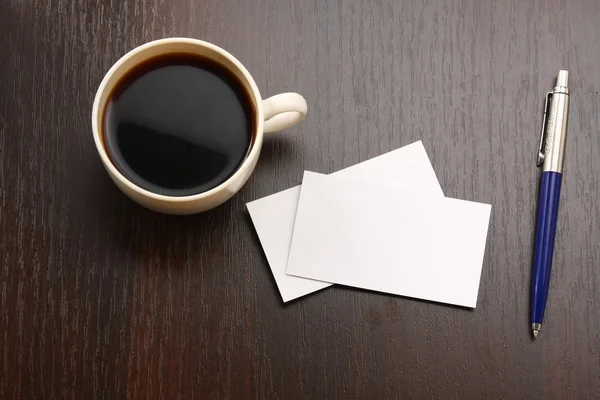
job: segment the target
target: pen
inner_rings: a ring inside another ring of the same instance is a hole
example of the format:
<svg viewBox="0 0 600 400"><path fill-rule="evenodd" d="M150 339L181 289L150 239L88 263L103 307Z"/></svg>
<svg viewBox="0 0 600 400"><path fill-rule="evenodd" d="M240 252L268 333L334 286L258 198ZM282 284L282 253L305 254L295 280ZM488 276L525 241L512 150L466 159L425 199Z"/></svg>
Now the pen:
<svg viewBox="0 0 600 400"><path fill-rule="evenodd" d="M560 69L554 89L546 95L541 136L536 164L543 167L541 181L538 204L538 211L532 286L531 311L532 332L535 339L542 326L548 293L556 229L564 159L567 128L569 98L568 81L568 71Z"/></svg>

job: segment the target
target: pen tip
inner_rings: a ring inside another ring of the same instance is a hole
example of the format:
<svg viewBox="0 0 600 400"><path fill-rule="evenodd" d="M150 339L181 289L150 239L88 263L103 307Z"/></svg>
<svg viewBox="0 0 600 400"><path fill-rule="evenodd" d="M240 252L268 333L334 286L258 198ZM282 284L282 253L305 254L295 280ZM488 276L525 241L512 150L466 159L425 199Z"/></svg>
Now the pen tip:
<svg viewBox="0 0 600 400"><path fill-rule="evenodd" d="M538 335L540 330L541 330L542 324L540 323L532 323L532 331L534 339L537 338Z"/></svg>

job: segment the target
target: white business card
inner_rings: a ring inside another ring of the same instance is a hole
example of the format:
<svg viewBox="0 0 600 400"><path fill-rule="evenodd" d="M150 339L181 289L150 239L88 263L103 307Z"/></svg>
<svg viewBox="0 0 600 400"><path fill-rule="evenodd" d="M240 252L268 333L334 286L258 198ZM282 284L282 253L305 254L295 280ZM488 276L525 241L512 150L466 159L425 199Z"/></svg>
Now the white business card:
<svg viewBox="0 0 600 400"><path fill-rule="evenodd" d="M287 266L287 274L301 277L416 298L474 308L476 305L491 209L491 205L408 191L400 185L382 185L339 176L329 176L305 171Z"/></svg>
<svg viewBox="0 0 600 400"><path fill-rule="evenodd" d="M327 282L286 275L286 267L291 243L300 191L300 185L249 203L247 207L283 301L286 302L332 285ZM429 159L421 142L419 141L337 172L330 175L348 178L359 181L381 184L391 184L402 188L408 191L420 192L442 197L443 193Z"/></svg>

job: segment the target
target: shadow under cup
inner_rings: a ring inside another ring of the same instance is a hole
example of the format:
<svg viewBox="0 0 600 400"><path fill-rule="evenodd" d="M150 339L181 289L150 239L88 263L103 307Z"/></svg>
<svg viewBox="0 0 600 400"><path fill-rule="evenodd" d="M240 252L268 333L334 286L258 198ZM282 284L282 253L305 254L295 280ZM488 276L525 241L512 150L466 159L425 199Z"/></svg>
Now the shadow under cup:
<svg viewBox="0 0 600 400"><path fill-rule="evenodd" d="M134 50L121 59L107 75L108 81L98 103L102 105L96 116L103 148L111 164L129 184L155 195L180 198L202 194L224 185L245 163L251 153L260 150L263 135L258 135L258 91L247 72L217 49L195 43L172 41L163 45L150 43ZM240 187L229 188L234 194ZM255 163L255 156L250 163Z"/></svg>

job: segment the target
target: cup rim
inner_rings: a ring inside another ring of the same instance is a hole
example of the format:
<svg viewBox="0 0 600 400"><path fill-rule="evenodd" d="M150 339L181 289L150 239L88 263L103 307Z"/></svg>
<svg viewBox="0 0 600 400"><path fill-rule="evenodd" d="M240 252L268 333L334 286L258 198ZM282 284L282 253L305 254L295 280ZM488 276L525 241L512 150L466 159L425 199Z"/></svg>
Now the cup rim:
<svg viewBox="0 0 600 400"><path fill-rule="evenodd" d="M211 196L226 189L230 184L241 176L245 175L252 164L252 160L258 157L262 146L264 121L261 95L253 78L243 64L227 51L211 43L198 39L179 37L173 37L151 41L134 48L121 57L106 73L97 90L92 109L92 127L96 148L104 165L115 178L129 189L145 197L164 202L180 203L203 199ZM109 80L124 63L133 56L154 47L173 43L184 43L204 47L221 54L237 68L247 82L250 87L255 101L256 117L255 139L252 144L250 151L234 173L219 185L209 190L192 195L182 196L169 196L152 192L133 183L118 170L111 161L103 144L100 129L97 123L101 97L106 90Z"/></svg>

